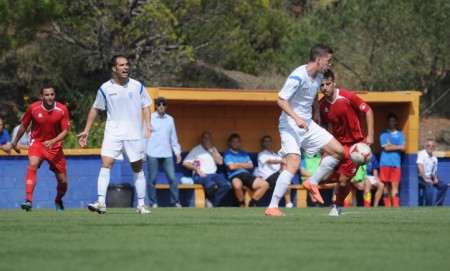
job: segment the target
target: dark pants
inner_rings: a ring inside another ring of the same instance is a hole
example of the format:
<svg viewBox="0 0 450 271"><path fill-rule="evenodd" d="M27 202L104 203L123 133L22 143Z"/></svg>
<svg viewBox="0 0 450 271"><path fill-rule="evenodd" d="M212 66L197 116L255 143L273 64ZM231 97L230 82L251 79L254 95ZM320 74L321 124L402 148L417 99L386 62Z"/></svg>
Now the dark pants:
<svg viewBox="0 0 450 271"><path fill-rule="evenodd" d="M197 175L194 176L194 183L203 185L205 192L206 196L212 203L214 207L217 207L228 192L231 188L231 183L227 180L221 175L215 173L211 174L207 174L204 178ZM219 187L215 190L216 185Z"/></svg>
<svg viewBox="0 0 450 271"><path fill-rule="evenodd" d="M425 202L425 206L442 206L445 199L446 193L447 193L448 185L446 182L440 181L436 184L426 182L421 178L419 176L419 189L423 189L423 195ZM434 187L438 188L437 189L436 201L434 205L433 202L433 193Z"/></svg>

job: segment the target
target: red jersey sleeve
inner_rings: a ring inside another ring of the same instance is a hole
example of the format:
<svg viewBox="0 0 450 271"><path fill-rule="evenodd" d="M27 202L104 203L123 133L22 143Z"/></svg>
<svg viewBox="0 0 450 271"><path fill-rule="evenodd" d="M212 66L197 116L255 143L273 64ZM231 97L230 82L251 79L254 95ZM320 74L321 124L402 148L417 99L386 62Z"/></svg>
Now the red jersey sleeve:
<svg viewBox="0 0 450 271"><path fill-rule="evenodd" d="M347 98L350 102L353 108L354 107L358 111L362 113L366 113L371 107L364 101L358 96L352 92L351 92L347 90L343 90L341 89L339 94Z"/></svg>
<svg viewBox="0 0 450 271"><path fill-rule="evenodd" d="M70 128L70 119L68 109L64 105L60 104L57 105L62 109L64 113L62 117L60 123L62 131L63 130L69 130Z"/></svg>

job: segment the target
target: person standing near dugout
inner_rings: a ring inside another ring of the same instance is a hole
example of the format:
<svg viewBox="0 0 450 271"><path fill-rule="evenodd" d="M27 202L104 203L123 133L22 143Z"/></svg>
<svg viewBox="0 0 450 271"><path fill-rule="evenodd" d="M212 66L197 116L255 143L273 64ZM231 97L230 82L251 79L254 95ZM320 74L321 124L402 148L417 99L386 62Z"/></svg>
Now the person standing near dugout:
<svg viewBox="0 0 450 271"><path fill-rule="evenodd" d="M41 89L41 100L31 104L23 115L19 129L12 143L13 149L18 153L20 153L18 142L25 132L31 122L31 142L28 153L29 163L25 179L26 195L26 201L21 204L21 208L27 211L31 211L32 207L33 195L36 183L36 173L45 159L50 164L50 170L54 171L57 182L57 194L55 200L55 206L57 211L64 211L64 205L62 199L66 193L68 185L66 170L66 162L63 150L63 139L67 137L70 127L70 121L68 109L62 104L55 101L55 87L51 84L44 84Z"/></svg>
<svg viewBox="0 0 450 271"><path fill-rule="evenodd" d="M143 151L142 144L142 116L144 116L145 126L144 138L148 138L151 134L150 105L152 103L150 97L145 88L141 83L129 77L129 64L127 58L122 55L114 55L110 61L111 79L103 84L99 89L97 93L96 99L88 115L84 131L78 134L80 147L86 147L88 136L99 110L107 110L107 119L101 151L101 155L102 163L98 179L98 200L94 203L87 205L90 211L102 214L106 212L106 198L107 190L110 180L111 170L116 159L123 159L123 152L128 156L132 168L138 200L137 213L142 214L146 214L151 213L144 204L146 184L142 164Z"/></svg>

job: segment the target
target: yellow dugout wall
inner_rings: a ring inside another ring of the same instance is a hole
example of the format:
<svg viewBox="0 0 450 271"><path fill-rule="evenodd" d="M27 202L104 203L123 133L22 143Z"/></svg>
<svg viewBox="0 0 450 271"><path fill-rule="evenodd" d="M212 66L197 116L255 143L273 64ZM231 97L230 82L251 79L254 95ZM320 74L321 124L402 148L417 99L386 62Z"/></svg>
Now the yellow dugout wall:
<svg viewBox="0 0 450 271"><path fill-rule="evenodd" d="M281 111L276 102L278 91L252 90L208 89L174 88L161 88L147 88L153 100L162 95L168 100L169 106L166 113L174 117L179 141L184 152L188 151L197 144L201 132L208 131L212 133L214 145L222 152L227 148L226 139L232 133L240 133L242 141L242 148L248 152L260 152L259 139L266 134L273 136L275 150L280 149L280 141L278 133L278 121ZM419 132L419 99L422 94L418 91L396 91L394 92L355 92L373 108L375 117L375 143L372 149L375 154L381 151L378 140L380 132L386 128L386 117L389 112L395 112L399 118L399 127L405 134L407 144L406 153L414 153L418 152Z"/></svg>

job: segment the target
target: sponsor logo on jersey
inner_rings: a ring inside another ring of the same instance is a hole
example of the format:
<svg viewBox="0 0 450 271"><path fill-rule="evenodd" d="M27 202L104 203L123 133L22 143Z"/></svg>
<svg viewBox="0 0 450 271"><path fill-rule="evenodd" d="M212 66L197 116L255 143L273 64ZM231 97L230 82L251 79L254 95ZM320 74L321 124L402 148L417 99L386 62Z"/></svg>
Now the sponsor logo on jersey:
<svg viewBox="0 0 450 271"><path fill-rule="evenodd" d="M362 110L362 111L366 109L367 108L367 104L363 103L360 105L360 110Z"/></svg>
<svg viewBox="0 0 450 271"><path fill-rule="evenodd" d="M39 113L38 116L38 118L42 118L43 117L41 113Z"/></svg>
<svg viewBox="0 0 450 271"><path fill-rule="evenodd" d="M133 93L132 92L128 92L128 96L130 100L133 98Z"/></svg>
<svg viewBox="0 0 450 271"><path fill-rule="evenodd" d="M112 93L108 95L110 96L108 97L119 95L116 93Z"/></svg>

